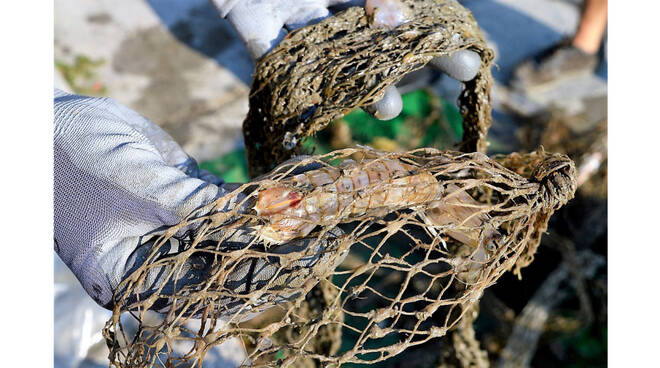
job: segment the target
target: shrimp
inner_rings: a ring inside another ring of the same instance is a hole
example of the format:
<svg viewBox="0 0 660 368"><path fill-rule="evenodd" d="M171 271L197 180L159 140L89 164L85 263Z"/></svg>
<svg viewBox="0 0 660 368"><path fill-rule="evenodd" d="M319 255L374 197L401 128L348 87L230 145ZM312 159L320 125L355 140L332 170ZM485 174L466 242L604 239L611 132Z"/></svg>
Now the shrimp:
<svg viewBox="0 0 660 368"><path fill-rule="evenodd" d="M501 235L492 225L488 223L489 217L486 213L479 210L483 205L471 197L467 192L463 191L456 185L451 184L447 186L445 198L434 206L423 213L421 217L428 225L435 226L445 226L447 235L460 242L475 248L479 247L483 228L483 241L486 245L487 251L493 251L496 246L496 242L500 240Z"/></svg>
<svg viewBox="0 0 660 368"><path fill-rule="evenodd" d="M393 159L369 160L361 164L348 160L338 167L327 167L297 175L280 182L275 186L259 192L255 206L257 214L268 218L268 223L259 229L261 237L265 240L276 243L282 243L307 235L318 225L334 225L343 221L364 216L374 216L383 215L396 209L409 208L440 199L443 194L443 189L439 182L428 172L420 171L413 166Z"/></svg>
<svg viewBox="0 0 660 368"><path fill-rule="evenodd" d="M474 248L478 247L482 232L483 224L487 222L488 216L480 211L480 203L453 184L443 186L433 175L428 172L394 159L367 160L360 164L349 159L337 167L327 167L293 176L259 192L254 208L258 215L264 217L268 223L258 228L261 239L278 244L308 235L316 226L334 225L364 216L383 216L395 210L424 205L431 205L420 216L429 226L446 228L446 234L458 241ZM500 237L498 232L487 223L483 239L489 246Z"/></svg>

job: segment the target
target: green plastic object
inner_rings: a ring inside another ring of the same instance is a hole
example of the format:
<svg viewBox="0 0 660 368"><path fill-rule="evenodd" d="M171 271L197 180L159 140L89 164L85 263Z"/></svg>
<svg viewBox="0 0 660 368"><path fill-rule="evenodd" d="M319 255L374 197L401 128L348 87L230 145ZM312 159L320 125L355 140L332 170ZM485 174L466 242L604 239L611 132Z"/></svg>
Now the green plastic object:
<svg viewBox="0 0 660 368"><path fill-rule="evenodd" d="M199 167L223 178L226 182L235 183L240 183L247 182L249 178L247 168L247 160L244 148L239 148L216 159L208 161L204 161L200 163Z"/></svg>
<svg viewBox="0 0 660 368"><path fill-rule="evenodd" d="M456 106L443 100L426 90L418 90L402 95L403 107L401 114L395 118L387 121L381 121L371 116L361 109L357 109L348 114L343 118L351 129L355 142L362 144L368 144L376 137L384 137L398 142L409 141L415 134L415 128L433 112L433 103L437 104L440 114L439 118L428 126L422 137L421 143L418 147L432 147L448 149L452 141L458 141L463 134L462 117Z"/></svg>

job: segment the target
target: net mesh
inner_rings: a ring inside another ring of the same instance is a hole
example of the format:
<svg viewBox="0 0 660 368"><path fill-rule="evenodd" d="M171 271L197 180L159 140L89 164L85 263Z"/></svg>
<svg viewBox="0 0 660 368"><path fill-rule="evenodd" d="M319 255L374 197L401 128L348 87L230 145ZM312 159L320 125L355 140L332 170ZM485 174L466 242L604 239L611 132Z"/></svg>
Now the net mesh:
<svg viewBox="0 0 660 368"><path fill-rule="evenodd" d="M565 156L538 151L525 155L515 154L491 159L483 154L420 149L404 153L387 153L357 147L286 163L265 176L237 188L233 193L198 211L159 238L145 262L119 286L113 317L103 331L111 349L112 364L123 367L161 366L182 367L201 365L210 347L238 337L245 343L247 354L244 366L289 366L305 361L324 366L337 366L347 363L374 363L394 356L411 347L446 334L481 296L483 291L509 269L519 270L530 262L551 213L571 198L576 188L574 163ZM191 242L174 255L163 256L161 249L180 229L194 225L198 228ZM186 267L193 267L205 259L205 278L182 285ZM123 327L121 316L127 311L141 323L131 336ZM316 284L324 290L314 306L309 302ZM153 308L160 311L165 318L155 320L148 315ZM196 330L186 326L189 319L198 319Z"/></svg>
<svg viewBox="0 0 660 368"><path fill-rule="evenodd" d="M410 21L392 29L372 26L370 18L362 7L354 7L314 25L303 28L291 33L269 53L257 62L250 97L250 108L243 126L246 148L251 176L260 175L271 170L275 163L280 163L300 152L305 139L355 108L372 104L382 98L386 88L399 82L404 75L423 67L435 57L466 49L473 50L481 56L482 64L476 77L466 83L458 102L463 118L464 135L461 150L467 152L485 152L487 131L491 124L490 105L492 50L487 47L480 30L471 13L454 0L442 1L407 0L400 1Z"/></svg>
<svg viewBox="0 0 660 368"><path fill-rule="evenodd" d="M354 7L321 22L291 33L273 51L258 61L244 130L250 173L257 178L192 214L187 219L160 234L115 292L113 315L103 330L113 367L201 367L216 346L239 339L246 350L241 366L262 367L334 367L353 364L372 364L393 358L410 348L443 336L458 327L455 345L475 346L474 332L469 328L483 291L509 269L517 273L531 262L552 213L575 195L577 170L568 156L543 151L487 158L485 137L490 124L490 67L493 57L470 13L455 1L402 1L411 21L392 29L374 28L363 8ZM476 78L466 83L458 102L464 119L463 153L426 148L392 154L361 147L344 149L320 156L302 156L273 167L300 152L303 140L352 109L381 99L384 89L438 56L469 48L481 54L482 66ZM482 360L486 357L456 353L459 360Z"/></svg>

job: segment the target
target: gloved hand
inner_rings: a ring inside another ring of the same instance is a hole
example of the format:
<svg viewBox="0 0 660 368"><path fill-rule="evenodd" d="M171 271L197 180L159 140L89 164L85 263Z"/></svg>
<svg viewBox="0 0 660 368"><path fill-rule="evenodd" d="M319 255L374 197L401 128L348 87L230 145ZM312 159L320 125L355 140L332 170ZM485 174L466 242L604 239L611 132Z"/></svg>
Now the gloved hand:
<svg viewBox="0 0 660 368"><path fill-rule="evenodd" d="M175 266L177 277L169 278L171 267L167 261L160 262L184 250L194 237L168 239L154 255L151 262L161 265L150 268L141 287L129 294L123 305L133 309L139 300L146 300L156 291L162 296L174 295L189 285L203 288L216 270L217 255L214 251L218 248L227 251L249 248L257 251L256 255L243 258L234 265L230 263L221 266L225 269L232 269L225 280L223 292L230 291L230 295L225 296L214 306L217 314L228 316L240 311L250 311L250 315L265 303L282 303L300 295L303 285L314 276L322 277L339 265L346 255L347 249L338 247L344 239L344 232L338 227L330 229L323 235L316 234L279 244L270 243L266 246L258 236L258 231L250 225L234 227L220 225L206 231L204 237L197 245L197 251L185 258L185 264ZM320 163L301 165L306 156L297 156L281 164L272 171L255 180L293 176L322 167ZM130 274L143 264L152 253L152 246L157 239L151 239L133 252L126 263L129 267L125 275ZM166 314L170 309L171 297L157 298L150 309ZM199 318L204 306L198 305L187 310L191 317ZM239 203L243 211L251 209L254 202L254 197ZM266 288L260 297L256 298L249 294ZM297 258L290 259L291 253L297 253ZM240 184L225 184L226 188ZM262 253L267 249L268 256ZM229 263L234 261L229 256Z"/></svg>
<svg viewBox="0 0 660 368"><path fill-rule="evenodd" d="M55 250L80 281L87 293L100 305L110 309L113 305L113 293L122 280L143 264L151 252L154 242L169 227L179 223L192 212L231 192L239 184L230 184L207 172L198 169L197 165L166 132L142 116L111 99L71 95L56 89L54 103L54 224ZM313 249L290 269L280 267L277 259L255 259L242 262L229 277L227 287L240 295L267 285L270 278L277 277L271 287L283 287L304 279L325 262L334 243L312 239L300 239L273 248L272 253L299 251L313 244ZM189 258L181 268L176 279L161 279L169 273L156 269L149 273L140 294L143 300L165 282L161 293L166 294L186 285L203 282L211 270L212 258L200 252ZM182 229L159 248L157 257L166 257L179 252L193 240L196 228L188 227ZM248 229L237 229L220 245L228 250L254 245L258 242ZM154 310L167 311L165 299L153 306ZM235 308L240 299L230 299L223 308ZM249 206L239 203L243 198L237 197L227 206L240 205L244 210ZM298 159L294 159L278 168L285 170ZM220 237L225 229L219 228L214 231ZM208 241L213 242L215 237L210 236ZM333 234L340 235L338 228Z"/></svg>
<svg viewBox="0 0 660 368"><path fill-rule="evenodd" d="M110 307L113 291L125 275L128 259L138 246L158 235L160 230L178 223L192 211L209 203L226 193L223 180L199 169L195 161L182 151L167 133L140 115L111 99L70 95L56 89L54 103L54 224L55 250L77 277L90 296L102 306ZM181 239L195 229L185 229L176 236Z"/></svg>
<svg viewBox="0 0 660 368"><path fill-rule="evenodd" d="M288 32L319 21L351 6L365 6L367 13L376 15L376 23L386 27L393 27L406 21L399 4L399 0L239 0L211 0L222 16L227 18L237 31L253 59L258 59L280 42ZM460 50L451 55L439 57L431 61L431 65L451 77L460 81L468 81L474 78L478 72L481 61L478 53L468 50ZM394 118L401 112L402 106L401 96L396 86L389 86L381 100L365 108L368 113L381 120L388 120Z"/></svg>

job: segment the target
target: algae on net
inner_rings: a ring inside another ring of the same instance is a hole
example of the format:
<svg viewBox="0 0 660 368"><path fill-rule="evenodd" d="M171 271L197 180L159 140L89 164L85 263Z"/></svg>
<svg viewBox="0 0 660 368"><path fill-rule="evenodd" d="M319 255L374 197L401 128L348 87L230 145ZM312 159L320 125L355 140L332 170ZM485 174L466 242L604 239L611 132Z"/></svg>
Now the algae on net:
<svg viewBox="0 0 660 368"><path fill-rule="evenodd" d="M463 117L464 133L461 149L466 152L479 151L484 152L486 148L485 138L491 123L490 109L491 67L494 53L487 47L476 22L469 11L453 0L443 1L402 0L411 21L391 29L371 26L369 17L363 7L353 7L321 22L292 32L279 45L257 62L250 98L250 108L243 126L248 161L252 177L262 174L299 152L305 139L355 108L371 104L379 100L388 86L396 84L406 74L423 67L435 57L468 48L480 54L482 62L479 72L473 80L467 82L458 102Z"/></svg>

